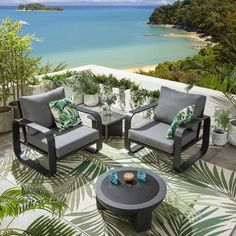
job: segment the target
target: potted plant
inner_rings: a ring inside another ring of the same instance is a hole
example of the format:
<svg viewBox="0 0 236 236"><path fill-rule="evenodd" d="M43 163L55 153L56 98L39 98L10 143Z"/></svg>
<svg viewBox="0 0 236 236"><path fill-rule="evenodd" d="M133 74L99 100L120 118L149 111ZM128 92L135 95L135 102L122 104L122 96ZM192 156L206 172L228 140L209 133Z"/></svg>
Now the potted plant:
<svg viewBox="0 0 236 236"><path fill-rule="evenodd" d="M34 35L22 34L22 27L24 23L21 21L14 21L8 18L3 20L2 27L2 34L4 35L3 40L4 49L8 51L8 56L4 59L9 62L7 62L8 67L5 73L8 73L8 77L10 78L11 92L13 97L13 101L8 104L14 108L15 116L17 118L19 118L19 112L17 108L17 102L20 96L24 95L26 91L26 88L29 84L30 79L34 75L36 71L40 61L40 57L31 57L32 47L32 41L40 40L34 37Z"/></svg>
<svg viewBox="0 0 236 236"><path fill-rule="evenodd" d="M224 87L223 92L227 99L231 102L233 106L232 111L233 109L233 113L235 116L236 106L236 81L236 72L232 72L228 78L227 83L223 83ZM234 118L230 120L228 135L228 140L230 144L236 146L236 117L234 117Z"/></svg>
<svg viewBox="0 0 236 236"><path fill-rule="evenodd" d="M75 77L74 84L74 90L77 91L77 95L79 96L83 96L84 98L84 103L86 106L90 106L92 107L98 105L99 101L98 89L98 85L96 79L92 73L87 71L76 75Z"/></svg>
<svg viewBox="0 0 236 236"><path fill-rule="evenodd" d="M236 118L231 120L230 121L228 136L228 140L231 145L236 146Z"/></svg>
<svg viewBox="0 0 236 236"><path fill-rule="evenodd" d="M10 88L9 88L7 79L2 76L0 80L0 88L1 86L0 93L0 99L2 103L2 104L0 107L0 133L5 133L11 131L12 127L12 122L14 118L14 112L12 108L8 106L7 105L7 101L11 94L10 93ZM1 70L1 65L0 67L0 72Z"/></svg>
<svg viewBox="0 0 236 236"><path fill-rule="evenodd" d="M212 142L214 145L221 146L225 145L227 142L227 138L229 126L230 120L230 112L226 110L220 109L221 110L216 110L214 114L214 121L215 123L213 127L212 140Z"/></svg>
<svg viewBox="0 0 236 236"><path fill-rule="evenodd" d="M104 93L102 97L102 98L104 105L104 115L106 115L110 116L112 113L112 105L116 103L117 99L117 95L112 92L114 91L109 91L111 92Z"/></svg>
<svg viewBox="0 0 236 236"><path fill-rule="evenodd" d="M11 61L9 60L10 56L9 55L9 51L11 47L8 42L9 42L7 37L5 36L10 33L9 32L9 28L7 26L7 22L3 21L2 25L0 25L0 98L1 102L0 111L0 133L3 133L11 131L13 118L14 112L13 114L13 109L7 105L7 102L11 95L10 86L12 78L10 75L11 75L11 70L10 65Z"/></svg>

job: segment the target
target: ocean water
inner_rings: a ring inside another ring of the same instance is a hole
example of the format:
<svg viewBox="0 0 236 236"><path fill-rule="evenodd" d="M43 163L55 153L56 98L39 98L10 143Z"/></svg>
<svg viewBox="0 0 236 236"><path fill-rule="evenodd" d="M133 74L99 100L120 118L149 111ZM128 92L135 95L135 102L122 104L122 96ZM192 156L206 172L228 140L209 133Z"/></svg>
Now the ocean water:
<svg viewBox="0 0 236 236"><path fill-rule="evenodd" d="M34 50L34 55L41 56L44 62L49 61L53 63L57 63L62 62L66 63L71 67L89 64L95 64L117 68L126 68L154 64L168 60L175 60L196 54L197 50L193 48L196 42L191 39L185 38L155 37L148 37L143 35L148 34L152 34L159 35L169 33L184 33L184 31L162 28L164 27L152 26L147 24L148 18L155 7L135 7L109 6L105 7L95 6L65 6L63 12L16 12L15 8L11 7L0 8L0 19L7 17L17 20L21 20L29 23L24 26L24 32L33 33L38 37L44 40L33 44Z"/></svg>

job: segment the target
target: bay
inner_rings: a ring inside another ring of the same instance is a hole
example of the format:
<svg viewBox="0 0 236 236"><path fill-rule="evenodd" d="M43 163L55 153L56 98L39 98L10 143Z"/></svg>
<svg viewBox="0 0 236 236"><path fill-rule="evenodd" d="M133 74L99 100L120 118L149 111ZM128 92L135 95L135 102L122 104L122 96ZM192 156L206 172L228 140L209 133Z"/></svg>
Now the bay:
<svg viewBox="0 0 236 236"><path fill-rule="evenodd" d="M38 37L43 39L43 42L37 42L33 44L34 50L33 54L42 57L43 62L49 61L55 64L61 62L67 63L71 67L79 66L89 64L94 64L117 68L124 68L135 67L154 64L169 60L175 60L194 55L198 51L194 48L196 42L188 38L181 38L161 37L162 34L175 33L185 33L184 31L148 25L148 18L154 9L154 7L136 6L63 6L64 12L17 12L15 7L5 7L0 8L0 20L9 17L15 20L21 20L28 23L24 27L24 32L29 33L33 33ZM154 35L158 37L148 37L144 35Z"/></svg>

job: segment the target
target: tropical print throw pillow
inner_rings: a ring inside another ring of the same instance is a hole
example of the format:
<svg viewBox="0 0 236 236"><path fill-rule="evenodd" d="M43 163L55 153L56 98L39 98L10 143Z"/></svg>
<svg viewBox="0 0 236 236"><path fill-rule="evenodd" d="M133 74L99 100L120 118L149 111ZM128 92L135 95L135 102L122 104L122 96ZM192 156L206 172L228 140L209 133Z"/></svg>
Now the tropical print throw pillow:
<svg viewBox="0 0 236 236"><path fill-rule="evenodd" d="M49 105L51 111L53 115L57 127L60 133L72 127L74 127L81 123L81 119L76 107L73 96L72 97L68 97L55 101L50 102Z"/></svg>
<svg viewBox="0 0 236 236"><path fill-rule="evenodd" d="M169 139L173 138L173 136L176 130L180 125L180 124L185 123L191 121L192 118L194 113L194 109L195 105L191 105L181 110L177 113L166 134L166 138Z"/></svg>

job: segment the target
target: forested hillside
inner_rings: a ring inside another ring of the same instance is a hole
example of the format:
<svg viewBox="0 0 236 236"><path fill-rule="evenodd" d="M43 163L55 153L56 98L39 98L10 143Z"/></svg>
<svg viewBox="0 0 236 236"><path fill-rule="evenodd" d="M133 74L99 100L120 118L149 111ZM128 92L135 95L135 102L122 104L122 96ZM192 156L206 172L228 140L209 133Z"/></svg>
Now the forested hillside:
<svg viewBox="0 0 236 236"><path fill-rule="evenodd" d="M233 22L232 21L233 19L236 20L236 0L185 0L183 1L177 1L172 5L168 5L157 8L155 10L149 19L149 23L156 24L171 24L180 26L185 29L190 31L194 31L207 34L213 36L216 40L220 40L224 34L230 33Z"/></svg>
<svg viewBox="0 0 236 236"><path fill-rule="evenodd" d="M157 8L150 17L149 23L154 24L172 24L189 31L195 31L205 35L209 35L213 37L213 41L218 44L214 46L210 45L203 49L196 55L182 60L171 62L167 62L159 64L154 71L146 72L140 70L140 73L166 79L188 83L220 90L229 89L232 91L232 83L234 87L234 94L236 91L236 0L185 0L176 2L172 5L168 5ZM223 83L224 88L221 87Z"/></svg>

